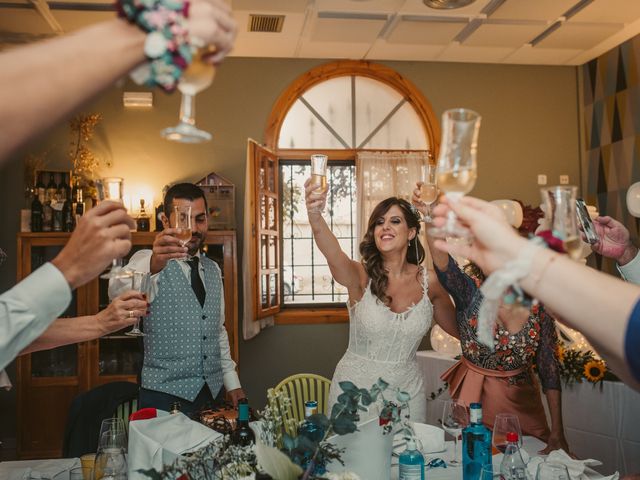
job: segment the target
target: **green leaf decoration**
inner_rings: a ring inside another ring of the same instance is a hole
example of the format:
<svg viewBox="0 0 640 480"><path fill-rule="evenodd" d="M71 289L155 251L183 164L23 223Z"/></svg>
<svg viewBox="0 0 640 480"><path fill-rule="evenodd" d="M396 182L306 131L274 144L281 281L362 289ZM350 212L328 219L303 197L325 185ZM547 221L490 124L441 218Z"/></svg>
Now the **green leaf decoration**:
<svg viewBox="0 0 640 480"><path fill-rule="evenodd" d="M401 403L408 403L411 398L411 396L406 392L402 391L398 391L396 395L397 400Z"/></svg>
<svg viewBox="0 0 640 480"><path fill-rule="evenodd" d="M329 419L323 414L314 414L307 418L307 421L321 428L326 431L328 428L330 424Z"/></svg>
<svg viewBox="0 0 640 480"><path fill-rule="evenodd" d="M286 455L275 448L267 446L257 441L255 450L258 463L263 471L275 479L282 480L297 480L303 474L303 470L297 465L292 462Z"/></svg>
<svg viewBox="0 0 640 480"><path fill-rule="evenodd" d="M386 390L389 386L389 384L381 378L380 377L376 383L376 384L381 391L382 391Z"/></svg>
<svg viewBox="0 0 640 480"><path fill-rule="evenodd" d="M351 393L353 392L357 393L358 392L358 388L355 384L350 381L343 381L338 383L341 389L345 392Z"/></svg>
<svg viewBox="0 0 640 480"><path fill-rule="evenodd" d="M343 416L339 416L334 422L333 429L337 435L343 435L354 432L357 430L357 426L355 422Z"/></svg>
<svg viewBox="0 0 640 480"><path fill-rule="evenodd" d="M285 433L282 438L283 442L283 445L285 449L290 451L294 449L296 445L295 439L293 438L289 435Z"/></svg>

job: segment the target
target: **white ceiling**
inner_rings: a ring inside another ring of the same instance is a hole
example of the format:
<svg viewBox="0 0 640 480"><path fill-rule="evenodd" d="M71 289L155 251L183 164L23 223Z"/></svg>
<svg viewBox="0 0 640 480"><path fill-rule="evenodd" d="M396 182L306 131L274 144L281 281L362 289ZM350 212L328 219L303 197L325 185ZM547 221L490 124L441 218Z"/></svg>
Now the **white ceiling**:
<svg viewBox="0 0 640 480"><path fill-rule="evenodd" d="M640 33L640 0L477 0L469 6L455 10L438 10L427 7L422 0L229 0L240 29L232 56L247 57L268 57L473 62L519 64L580 65ZM0 47L32 41L41 38L75 30L85 25L114 17L107 0L45 0L0 0ZM257 33L248 31L251 14L285 15L282 33ZM85 11L85 9L100 9L108 11ZM550 33L540 39L544 32Z"/></svg>

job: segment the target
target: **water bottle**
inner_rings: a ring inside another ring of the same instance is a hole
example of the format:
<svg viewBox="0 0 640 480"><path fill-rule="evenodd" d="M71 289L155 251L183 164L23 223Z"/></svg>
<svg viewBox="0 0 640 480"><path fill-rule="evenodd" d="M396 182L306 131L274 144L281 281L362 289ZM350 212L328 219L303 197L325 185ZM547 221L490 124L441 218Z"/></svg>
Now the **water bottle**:
<svg viewBox="0 0 640 480"><path fill-rule="evenodd" d="M417 450L415 440L410 438L407 442L407 447L399 457L399 480L424 480L424 458L421 452Z"/></svg>
<svg viewBox="0 0 640 480"><path fill-rule="evenodd" d="M527 480L528 478L526 466L521 455L518 443L518 434L515 432L508 432L506 436L507 443L500 469L501 478L505 480Z"/></svg>
<svg viewBox="0 0 640 480"><path fill-rule="evenodd" d="M470 424L462 430L463 465L463 480L480 480L483 467L492 465L491 433L484 425L482 421L482 404L473 402L470 406Z"/></svg>

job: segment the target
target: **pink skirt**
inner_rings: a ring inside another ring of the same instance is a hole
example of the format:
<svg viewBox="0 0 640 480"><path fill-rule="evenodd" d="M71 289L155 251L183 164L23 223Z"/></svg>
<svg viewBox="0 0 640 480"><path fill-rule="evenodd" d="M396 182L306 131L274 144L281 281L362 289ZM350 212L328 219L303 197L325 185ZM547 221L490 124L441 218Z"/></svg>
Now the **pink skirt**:
<svg viewBox="0 0 640 480"><path fill-rule="evenodd" d="M526 366L516 370L507 371L489 370L475 365L463 357L440 377L449 384L449 393L452 398L463 402L468 405L475 402L482 402L483 423L492 431L496 413L512 413L518 416L523 435L530 435L546 442L550 433L541 397L537 379L532 375L532 383L510 384L508 378L526 371Z"/></svg>

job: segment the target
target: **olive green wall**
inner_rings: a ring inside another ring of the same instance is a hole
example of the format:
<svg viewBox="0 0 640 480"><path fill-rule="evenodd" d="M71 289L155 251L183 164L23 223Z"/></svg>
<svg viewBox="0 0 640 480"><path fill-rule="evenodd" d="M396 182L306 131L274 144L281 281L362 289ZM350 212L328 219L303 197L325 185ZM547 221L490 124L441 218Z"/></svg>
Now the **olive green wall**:
<svg viewBox="0 0 640 480"><path fill-rule="evenodd" d="M518 198L527 203L538 203L537 173L548 174L549 183L557 183L559 174L569 174L572 183L578 182L580 165L576 68L409 62L384 62L417 85L431 103L437 116L447 108L464 106L478 111L483 117L479 143L479 178L473 194L487 199ZM125 177L127 184L143 183L154 188L156 204L163 184L180 180L195 181L214 170L236 184L237 222L241 226L247 137L261 141L268 114L279 94L298 76L323 61L309 60L230 58L219 70L214 86L198 96L198 125L214 133L214 140L206 145L194 146L175 144L162 140L158 135L159 129L174 123L177 119L179 96L154 93L154 107L149 110L125 110L122 106L122 91L136 89L129 83L111 89L82 111L103 114L93 151L113 161L113 167L102 172ZM316 372L330 377L336 363L347 344L347 325L279 326L266 330L253 340L240 342L241 380L253 404L259 406L264 403L267 388L291 373L305 371ZM0 175L0 221L4 227L0 232L0 246L9 253L10 259L0 270L0 291L8 290L15 280L15 237L19 224L17 210L22 203L22 152L2 168ZM68 127L65 123L45 137L33 142L27 150L35 153L50 147L50 168L67 168ZM14 436L15 393L0 392L0 439Z"/></svg>

